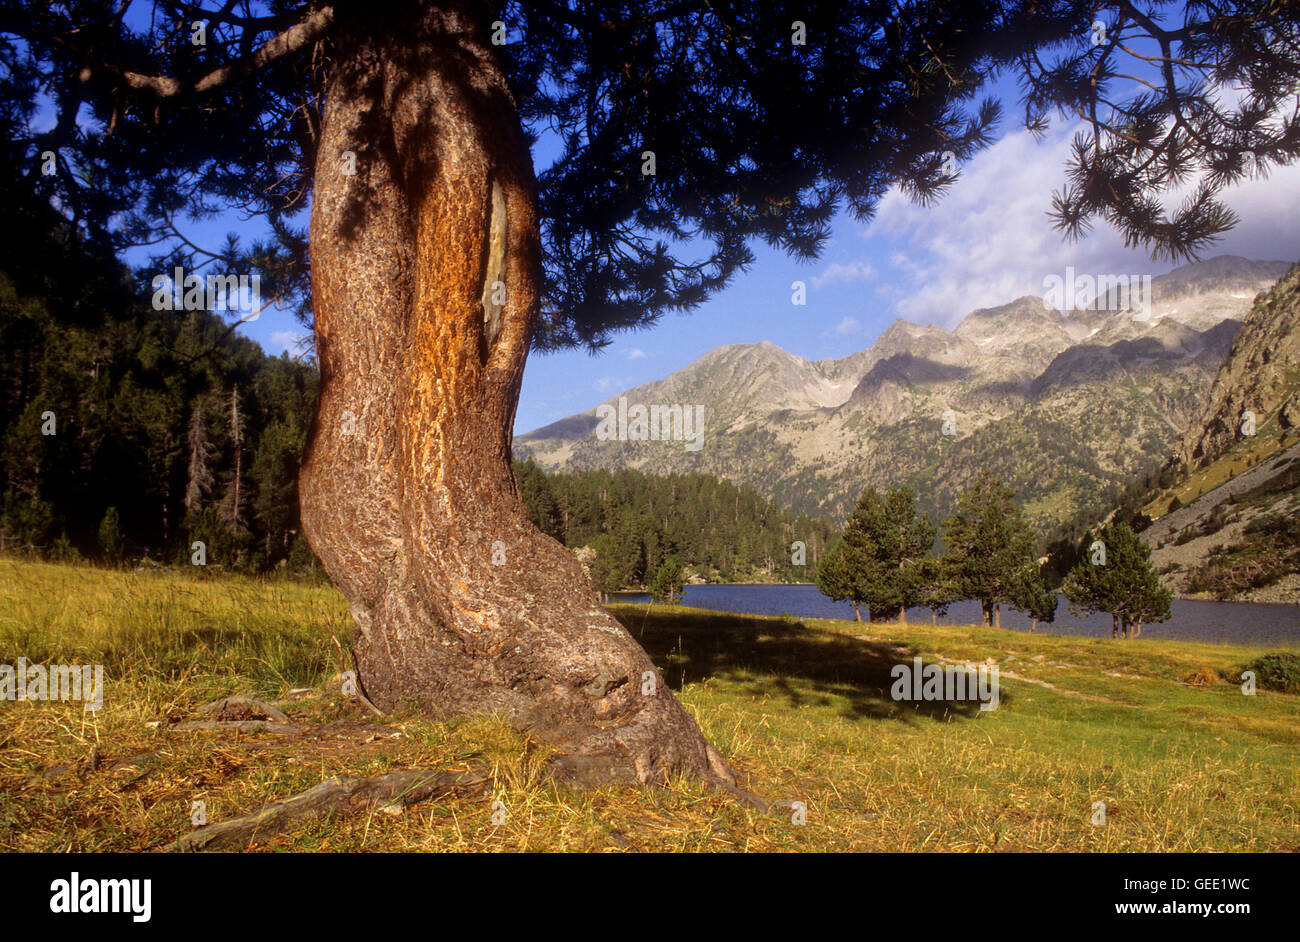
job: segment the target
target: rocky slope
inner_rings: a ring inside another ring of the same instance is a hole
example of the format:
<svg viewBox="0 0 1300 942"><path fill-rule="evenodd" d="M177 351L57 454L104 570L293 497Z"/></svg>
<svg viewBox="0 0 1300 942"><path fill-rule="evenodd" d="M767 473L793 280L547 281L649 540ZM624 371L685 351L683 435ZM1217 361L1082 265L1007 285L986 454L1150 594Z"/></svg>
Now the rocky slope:
<svg viewBox="0 0 1300 942"><path fill-rule="evenodd" d="M1270 290L1257 298L1218 371L1203 406L1176 446L1172 461L1176 484L1153 496L1145 511L1156 520L1141 536L1153 547L1153 561L1168 585L1180 594L1228 599L1300 602L1300 505L1300 268L1298 264Z"/></svg>
<svg viewBox="0 0 1300 942"><path fill-rule="evenodd" d="M696 452L666 441L600 441L595 411L573 416L515 439L515 452L550 469L631 466L658 473L699 469L741 481L798 512L843 516L865 486L914 485L922 507L937 517L948 514L957 491L982 467L992 467L1018 490L1034 523L1045 528L1096 502L1108 487L1166 458L1204 408L1206 394L1254 297L1287 271L1288 264L1221 257L1153 279L1151 311L1094 309L1058 311L1033 296L969 313L953 331L896 320L870 348L840 359L809 362L768 343L720 347L667 378L620 393L632 404L703 404L707 414L704 446Z"/></svg>
<svg viewBox="0 0 1300 942"><path fill-rule="evenodd" d="M1204 410L1183 439L1175 456L1179 462L1189 467L1203 465L1220 457L1242 437L1243 414L1253 412L1257 429L1275 424L1283 430L1300 427L1300 266L1296 267L1252 307L1228 356L1217 373Z"/></svg>

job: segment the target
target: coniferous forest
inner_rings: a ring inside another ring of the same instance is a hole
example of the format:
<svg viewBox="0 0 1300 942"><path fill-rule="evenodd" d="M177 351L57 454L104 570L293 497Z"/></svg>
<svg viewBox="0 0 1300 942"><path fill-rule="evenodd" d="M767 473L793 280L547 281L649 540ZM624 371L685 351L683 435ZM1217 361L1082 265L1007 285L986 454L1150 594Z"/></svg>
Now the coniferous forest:
<svg viewBox="0 0 1300 942"><path fill-rule="evenodd" d="M648 584L662 562L675 557L698 577L718 581L811 581L822 550L838 530L836 523L820 518L794 517L748 488L703 473L657 476L626 468L613 472L597 470L547 475L531 462L515 462L516 478L535 525L579 553L597 588L603 591ZM803 565L794 563L796 542L802 543Z"/></svg>
<svg viewBox="0 0 1300 942"><path fill-rule="evenodd" d="M46 205L7 185L0 196L13 247L0 270L0 424L0 552L32 554L60 559L191 561L194 541L203 542L208 564L254 572L285 563L300 570L313 569L313 557L298 528L297 474L305 435L315 404L317 374L314 365L287 357L269 357L215 313L156 311L131 274L112 254L74 236ZM18 174L5 172L2 179L18 181Z"/></svg>
<svg viewBox="0 0 1300 942"><path fill-rule="evenodd" d="M300 530L297 482L302 451L315 405L318 374L312 358L271 357L213 311L156 311L132 274L112 255L75 238L47 207L8 187L0 195L16 246L0 269L0 418L0 553L33 555L52 559L189 564L198 541L212 570L321 572ZM542 529L589 559L588 570L604 590L647 584L661 563L673 556L695 576L723 580L807 580L835 526L828 521L791 516L749 489L703 474L657 477L632 470L547 475L531 463L516 463L516 475L532 516ZM806 566L791 565L795 540L805 543Z"/></svg>

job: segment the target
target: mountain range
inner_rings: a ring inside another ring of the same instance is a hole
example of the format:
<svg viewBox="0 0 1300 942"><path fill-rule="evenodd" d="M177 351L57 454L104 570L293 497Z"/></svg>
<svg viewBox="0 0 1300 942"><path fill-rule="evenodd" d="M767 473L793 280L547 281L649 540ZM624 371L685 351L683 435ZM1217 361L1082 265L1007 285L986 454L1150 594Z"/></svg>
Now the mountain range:
<svg viewBox="0 0 1300 942"><path fill-rule="evenodd" d="M807 361L769 342L720 346L668 377L621 392L603 403L704 405L706 421L703 447L691 452L677 442L604 440L595 408L515 438L515 453L553 471L628 466L659 474L700 470L745 483L796 512L843 518L866 486L912 485L921 507L938 519L950 513L956 494L977 471L990 467L1016 489L1032 522L1044 530L1087 510L1137 472L1159 468L1203 415L1208 394L1256 297L1286 273L1289 263L1219 256L1150 279L1148 304L1139 305L1112 290L1088 307L1061 310L1032 295L968 313L952 330L896 319L870 347L837 359Z"/></svg>

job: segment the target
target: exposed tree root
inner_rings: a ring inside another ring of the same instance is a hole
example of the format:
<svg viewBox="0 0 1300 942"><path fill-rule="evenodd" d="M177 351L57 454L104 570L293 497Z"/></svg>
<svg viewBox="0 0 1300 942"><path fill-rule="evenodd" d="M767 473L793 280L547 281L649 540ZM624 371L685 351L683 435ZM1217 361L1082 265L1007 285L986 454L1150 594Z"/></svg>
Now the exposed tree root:
<svg viewBox="0 0 1300 942"><path fill-rule="evenodd" d="M203 720L181 721L170 723L168 729L178 731L221 729L243 732L265 731L282 734L296 732L301 728L292 723L287 715L271 704L243 695L234 695L199 707L199 712L207 714L208 718Z"/></svg>
<svg viewBox="0 0 1300 942"><path fill-rule="evenodd" d="M399 810L432 797L453 794L460 796L483 794L490 786L490 777L482 770L463 772L439 772L431 770L402 770L375 777L336 777L325 781L303 793L268 804L257 812L197 829L181 837L163 851L191 851L239 848L256 839L268 837L284 829L299 818L332 813L341 814L356 813L371 807Z"/></svg>

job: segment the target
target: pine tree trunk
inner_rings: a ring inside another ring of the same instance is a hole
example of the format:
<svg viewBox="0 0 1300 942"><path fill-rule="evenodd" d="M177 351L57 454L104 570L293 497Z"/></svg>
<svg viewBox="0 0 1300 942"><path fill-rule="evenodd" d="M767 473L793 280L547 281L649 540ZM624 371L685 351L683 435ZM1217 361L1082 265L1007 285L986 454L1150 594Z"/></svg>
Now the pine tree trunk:
<svg viewBox="0 0 1300 942"><path fill-rule="evenodd" d="M1000 619L1000 603L994 605L994 611L995 627L999 629L1001 628Z"/></svg>
<svg viewBox="0 0 1300 942"><path fill-rule="evenodd" d="M412 702L439 716L498 712L557 749L556 770L578 783L665 781L675 768L716 784L734 784L735 777L663 682L642 686L655 665L621 625L603 610L576 557L530 523L511 470L511 430L539 294L540 250L535 184L520 121L489 42L490 21L464 10L393 3L352 14L368 22L340 22L322 118L311 223L313 302L322 383L320 403L301 474L302 521L311 546L349 602L358 628L354 652L363 691L384 710ZM491 297L497 281L505 287L503 306Z"/></svg>
<svg viewBox="0 0 1300 942"><path fill-rule="evenodd" d="M992 624L992 612L993 608L992 603L981 601L982 611L982 625L989 628Z"/></svg>
<svg viewBox="0 0 1300 942"><path fill-rule="evenodd" d="M232 529L238 529L242 524L242 461L243 421L238 410L238 384L232 386L231 405L231 438L233 453L233 480L228 496L230 504L229 509L228 522Z"/></svg>
<svg viewBox="0 0 1300 942"><path fill-rule="evenodd" d="M852 603L855 615L855 620L861 623L862 619L858 603L854 602Z"/></svg>
<svg viewBox="0 0 1300 942"><path fill-rule="evenodd" d="M1119 616L1112 613L1113 624L1112 626L1113 638L1119 638Z"/></svg>

